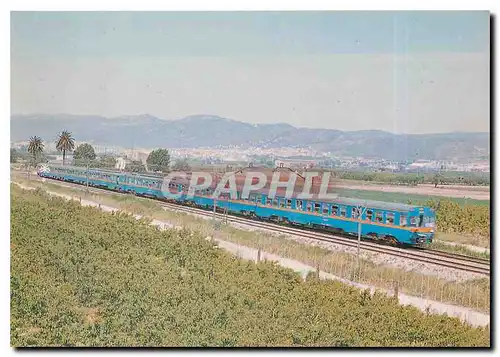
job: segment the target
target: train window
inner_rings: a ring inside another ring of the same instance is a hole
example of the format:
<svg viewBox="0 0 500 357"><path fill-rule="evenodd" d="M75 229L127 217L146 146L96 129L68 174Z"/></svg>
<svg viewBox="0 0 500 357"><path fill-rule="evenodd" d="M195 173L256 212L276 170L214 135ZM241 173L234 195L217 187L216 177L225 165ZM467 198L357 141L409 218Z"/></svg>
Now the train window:
<svg viewBox="0 0 500 357"><path fill-rule="evenodd" d="M270 206L272 205L272 199L268 197L267 196L266 203L269 207Z"/></svg>
<svg viewBox="0 0 500 357"><path fill-rule="evenodd" d="M278 205L279 199L278 198L274 198L273 202L273 206L277 207Z"/></svg>
<svg viewBox="0 0 500 357"><path fill-rule="evenodd" d="M340 216L345 217L346 217L346 207L341 206L340 209Z"/></svg>
<svg viewBox="0 0 500 357"><path fill-rule="evenodd" d="M311 212L312 212L312 204L311 202L307 202L306 209L306 211Z"/></svg>
<svg viewBox="0 0 500 357"><path fill-rule="evenodd" d="M332 208L332 216L337 216L338 214L338 206L333 205Z"/></svg>
<svg viewBox="0 0 500 357"><path fill-rule="evenodd" d="M356 207L355 206L352 210L352 218L357 219L358 217L358 208Z"/></svg>
<svg viewBox="0 0 500 357"><path fill-rule="evenodd" d="M393 225L394 223L394 215L395 217L394 213L390 212L387 212L386 215L386 224Z"/></svg>
<svg viewBox="0 0 500 357"><path fill-rule="evenodd" d="M373 215L373 211L371 210L367 210L366 213L366 219L370 221L372 221Z"/></svg>
<svg viewBox="0 0 500 357"><path fill-rule="evenodd" d="M314 207L314 211L317 213L319 213L321 208L321 203L315 203Z"/></svg>
<svg viewBox="0 0 500 357"><path fill-rule="evenodd" d="M292 200L291 199L287 199L286 202L286 208L291 208L292 202Z"/></svg>
<svg viewBox="0 0 500 357"><path fill-rule="evenodd" d="M376 222L381 222L379 223L383 222L383 213L378 211L377 211L375 216Z"/></svg>
<svg viewBox="0 0 500 357"><path fill-rule="evenodd" d="M284 198L283 198L279 200L281 201L280 202L279 206L283 208L284 208L286 203Z"/></svg>
<svg viewBox="0 0 500 357"><path fill-rule="evenodd" d="M423 225L423 218L424 218L423 214L420 214L419 219L419 225L417 226L422 227Z"/></svg>
<svg viewBox="0 0 500 357"><path fill-rule="evenodd" d="M410 226L414 226L413 227L417 226L417 217L413 216L411 217L410 218Z"/></svg>
<svg viewBox="0 0 500 357"><path fill-rule="evenodd" d="M328 204L323 204L323 213L324 215L328 215L329 211L329 209Z"/></svg>
<svg viewBox="0 0 500 357"><path fill-rule="evenodd" d="M299 210L303 210L302 200L297 200L296 203L296 209Z"/></svg>

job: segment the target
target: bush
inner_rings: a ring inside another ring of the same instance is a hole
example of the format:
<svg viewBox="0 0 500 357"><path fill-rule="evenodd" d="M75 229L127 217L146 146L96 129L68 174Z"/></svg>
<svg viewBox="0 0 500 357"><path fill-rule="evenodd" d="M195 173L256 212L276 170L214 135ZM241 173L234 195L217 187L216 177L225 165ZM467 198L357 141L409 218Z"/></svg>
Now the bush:
<svg viewBox="0 0 500 357"><path fill-rule="evenodd" d="M298 274L270 263L256 263L239 260L218 249L199 235L189 231L160 230L124 214L105 214L94 208L82 207L75 203L13 188L11 239L11 343L15 346L489 346L489 329L469 327L455 318L427 315L414 308L399 306L395 300L378 294L374 296L334 281L301 280Z"/></svg>

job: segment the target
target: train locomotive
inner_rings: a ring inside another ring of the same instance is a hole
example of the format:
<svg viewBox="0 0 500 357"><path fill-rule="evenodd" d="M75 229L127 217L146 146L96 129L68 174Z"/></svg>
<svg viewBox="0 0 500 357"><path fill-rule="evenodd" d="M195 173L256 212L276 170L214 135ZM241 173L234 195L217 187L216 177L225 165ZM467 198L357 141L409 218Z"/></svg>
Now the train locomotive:
<svg viewBox="0 0 500 357"><path fill-rule="evenodd" d="M37 173L40 177L96 187L123 193L130 193L140 196L175 202L206 209L213 209L214 202L217 210L225 211L229 214L240 215L262 220L297 226L324 230L339 234L358 236L359 221L361 224L361 237L394 245L415 246L425 246L433 242L435 227L435 211L428 207L386 202L348 198L337 198L330 200L301 199L294 197L269 196L267 191L263 190L254 191L246 198L241 197L241 192L237 192L237 199L231 199L228 194L213 198L214 188L209 188L196 191L193 195L187 196L187 181L171 180L168 191L163 187L164 177L156 175L129 173L98 169L88 169L80 167L48 165L38 169Z"/></svg>

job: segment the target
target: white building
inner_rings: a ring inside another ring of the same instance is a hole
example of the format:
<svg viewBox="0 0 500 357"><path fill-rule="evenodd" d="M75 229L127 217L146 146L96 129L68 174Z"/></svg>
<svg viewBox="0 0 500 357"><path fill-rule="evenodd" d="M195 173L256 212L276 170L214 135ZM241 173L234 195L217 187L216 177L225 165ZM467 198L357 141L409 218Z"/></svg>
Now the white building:
<svg viewBox="0 0 500 357"><path fill-rule="evenodd" d="M117 157L116 160L115 168L119 170L123 170L127 167L125 166L130 163L130 160L127 159L122 157Z"/></svg>

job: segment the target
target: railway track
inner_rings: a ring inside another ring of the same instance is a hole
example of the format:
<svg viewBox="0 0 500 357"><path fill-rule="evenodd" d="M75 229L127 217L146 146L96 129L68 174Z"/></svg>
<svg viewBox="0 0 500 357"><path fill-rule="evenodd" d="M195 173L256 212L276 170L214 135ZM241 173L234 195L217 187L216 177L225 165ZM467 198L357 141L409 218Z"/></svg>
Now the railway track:
<svg viewBox="0 0 500 357"><path fill-rule="evenodd" d="M361 241L360 246L363 250L395 256L455 269L487 275L490 275L490 264L489 260L434 250L408 249L381 245L376 243ZM342 245L357 248L358 245L357 241L350 238L346 238L324 233L311 232L301 229L281 226L275 223L270 223L229 215L225 216L220 213L216 213L216 217L221 218L225 218L229 222L238 223L258 228L263 228L275 232L308 238ZM169 209L189 213L212 217L213 213L203 209L162 202L160 205Z"/></svg>
<svg viewBox="0 0 500 357"><path fill-rule="evenodd" d="M366 251L390 255L421 262L490 276L490 261L486 259L473 257L436 250L416 248L402 248L378 244L373 242L361 241L360 248ZM280 233L292 235L357 248L358 244L357 240L350 238L324 233L291 227L263 221L230 215L225 215L221 213L216 213L216 217L225 219L229 222L236 223ZM213 217L213 212L199 208L164 202L160 201L160 205L166 209L205 216ZM80 184L76 184L54 180L49 181L64 187L86 190ZM117 192L93 187L89 187L89 192L111 194L121 194ZM37 181L42 181L39 177L35 176ZM148 198L137 197L147 200Z"/></svg>

